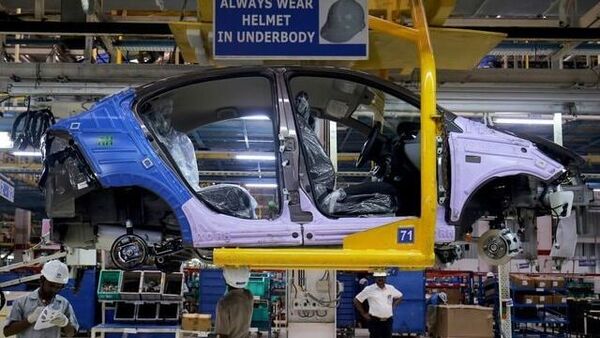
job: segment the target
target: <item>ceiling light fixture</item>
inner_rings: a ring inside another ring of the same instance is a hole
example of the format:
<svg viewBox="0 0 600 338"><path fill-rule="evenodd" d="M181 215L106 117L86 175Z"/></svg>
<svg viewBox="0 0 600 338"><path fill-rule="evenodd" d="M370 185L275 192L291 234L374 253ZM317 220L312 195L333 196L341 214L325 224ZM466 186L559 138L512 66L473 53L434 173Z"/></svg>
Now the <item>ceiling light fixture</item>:
<svg viewBox="0 0 600 338"><path fill-rule="evenodd" d="M13 147L13 143L10 136L10 134L11 133L3 131L5 132L0 132L0 149L12 149Z"/></svg>
<svg viewBox="0 0 600 338"><path fill-rule="evenodd" d="M244 185L249 188L277 188L278 186L278 184L274 183L248 183Z"/></svg>
<svg viewBox="0 0 600 338"><path fill-rule="evenodd" d="M274 155L269 155L245 154L237 154L239 155L235 155L235 159L240 160L247 160L266 161L272 161L276 160Z"/></svg>
<svg viewBox="0 0 600 338"><path fill-rule="evenodd" d="M271 119L267 116L263 115L252 115L250 116L244 116L240 118L243 120L263 120L269 120Z"/></svg>
<svg viewBox="0 0 600 338"><path fill-rule="evenodd" d="M493 121L498 124L521 124L542 125L551 125L555 122L553 120L541 119L529 119L509 118L497 118Z"/></svg>
<svg viewBox="0 0 600 338"><path fill-rule="evenodd" d="M25 156L33 157L40 157L42 156L41 152L37 151L14 151L11 153L15 156L27 157Z"/></svg>

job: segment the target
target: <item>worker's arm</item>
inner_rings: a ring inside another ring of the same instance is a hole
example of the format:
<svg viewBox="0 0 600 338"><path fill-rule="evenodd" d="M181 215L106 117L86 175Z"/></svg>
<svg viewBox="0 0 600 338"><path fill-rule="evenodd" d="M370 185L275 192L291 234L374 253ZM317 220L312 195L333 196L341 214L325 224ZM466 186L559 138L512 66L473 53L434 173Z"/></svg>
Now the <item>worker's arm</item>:
<svg viewBox="0 0 600 338"><path fill-rule="evenodd" d="M398 290L394 287L392 287L392 295L393 299L392 306L395 307L399 305L402 301L403 297L403 293Z"/></svg>
<svg viewBox="0 0 600 338"><path fill-rule="evenodd" d="M364 303L360 301L356 298L354 298L354 304L359 313L364 319L369 320L371 319L369 313L365 311L364 307Z"/></svg>
<svg viewBox="0 0 600 338"><path fill-rule="evenodd" d="M69 306L67 307L67 311L65 312L65 316L69 319L69 323L64 327L62 329L65 336L69 337L73 337L77 332L79 329L79 322L77 322L77 318L75 315L75 310L74 312L73 307L69 302Z"/></svg>
<svg viewBox="0 0 600 338"><path fill-rule="evenodd" d="M4 327L3 332L5 337L6 337L18 334L26 330L35 323L35 321L41 312L41 310L33 311L38 314L25 314L23 310L21 299L16 299L13 303L10 314L7 319L8 324ZM32 319L27 317L31 315Z"/></svg>
<svg viewBox="0 0 600 338"><path fill-rule="evenodd" d="M4 327L3 332L4 336L7 337L18 334L27 329L33 324L29 323L26 318L25 320L15 321L11 322L7 325Z"/></svg>

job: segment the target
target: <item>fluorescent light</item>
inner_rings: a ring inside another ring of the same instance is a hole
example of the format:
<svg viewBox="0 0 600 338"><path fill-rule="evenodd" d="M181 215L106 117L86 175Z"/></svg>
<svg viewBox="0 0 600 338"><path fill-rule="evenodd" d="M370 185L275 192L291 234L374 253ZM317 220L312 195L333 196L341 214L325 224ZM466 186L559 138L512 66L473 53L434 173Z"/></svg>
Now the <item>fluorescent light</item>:
<svg viewBox="0 0 600 338"><path fill-rule="evenodd" d="M267 116L263 115L252 115L250 116L246 116L240 118L243 120L269 120L271 119Z"/></svg>
<svg viewBox="0 0 600 338"><path fill-rule="evenodd" d="M555 122L553 120L543 119L529 119L509 118L496 118L493 122L500 124L521 124L542 125L551 125Z"/></svg>
<svg viewBox="0 0 600 338"><path fill-rule="evenodd" d="M249 155L243 154L238 154L240 155L235 155L235 159L240 160L248 160L267 161L274 161L276 156L272 155L265 155L247 154Z"/></svg>
<svg viewBox="0 0 600 338"><path fill-rule="evenodd" d="M10 137L10 133L8 132L0 132L0 148L3 149L12 149L13 147L13 143Z"/></svg>
<svg viewBox="0 0 600 338"><path fill-rule="evenodd" d="M15 151L11 153L15 156L21 156L26 157L24 156L35 157L40 157L42 156L41 152L31 151Z"/></svg>
<svg viewBox="0 0 600 338"><path fill-rule="evenodd" d="M275 183L248 183L244 185L249 188L276 188L279 186Z"/></svg>

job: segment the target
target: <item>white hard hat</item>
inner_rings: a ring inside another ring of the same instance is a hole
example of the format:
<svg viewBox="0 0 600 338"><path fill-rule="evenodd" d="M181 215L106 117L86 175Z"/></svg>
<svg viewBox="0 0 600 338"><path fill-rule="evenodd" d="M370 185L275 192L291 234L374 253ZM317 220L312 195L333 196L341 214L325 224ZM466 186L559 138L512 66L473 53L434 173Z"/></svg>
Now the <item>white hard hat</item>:
<svg viewBox="0 0 600 338"><path fill-rule="evenodd" d="M52 260L45 263L42 269L41 273L44 278L49 281L55 283L63 284L67 284L69 279L69 273L67 265L57 260Z"/></svg>
<svg viewBox="0 0 600 338"><path fill-rule="evenodd" d="M386 271L374 271L373 273L373 277L387 277L387 275L388 275Z"/></svg>
<svg viewBox="0 0 600 338"><path fill-rule="evenodd" d="M492 272L488 272L486 275L487 278L492 278L494 277L494 273Z"/></svg>
<svg viewBox="0 0 600 338"><path fill-rule="evenodd" d="M445 304L447 304L448 300L447 294L444 292L440 292L439 295L439 299Z"/></svg>
<svg viewBox="0 0 600 338"><path fill-rule="evenodd" d="M226 283L230 286L236 288L245 288L248 282L250 276L250 272L248 268L224 268L223 273L224 278Z"/></svg>

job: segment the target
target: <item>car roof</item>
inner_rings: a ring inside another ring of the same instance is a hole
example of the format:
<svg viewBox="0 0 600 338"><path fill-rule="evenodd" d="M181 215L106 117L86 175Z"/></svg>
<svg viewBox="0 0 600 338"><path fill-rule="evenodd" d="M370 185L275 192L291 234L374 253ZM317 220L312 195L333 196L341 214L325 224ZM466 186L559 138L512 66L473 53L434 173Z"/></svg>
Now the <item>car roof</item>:
<svg viewBox="0 0 600 338"><path fill-rule="evenodd" d="M370 78L375 81L385 81L370 74L360 71L344 68L328 66L269 66L255 65L253 66L237 66L214 68L211 67L202 69L184 74L176 75L145 84L135 88L137 98L141 98L155 95L161 92L180 86L214 78L238 76L247 76L253 74L272 74L299 71L316 74L325 74L352 75Z"/></svg>

